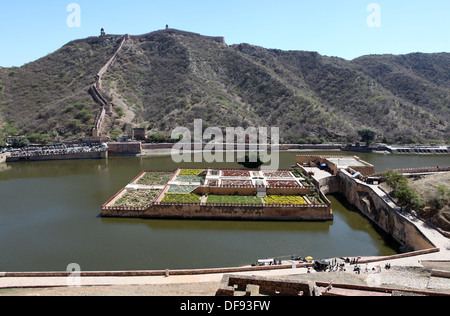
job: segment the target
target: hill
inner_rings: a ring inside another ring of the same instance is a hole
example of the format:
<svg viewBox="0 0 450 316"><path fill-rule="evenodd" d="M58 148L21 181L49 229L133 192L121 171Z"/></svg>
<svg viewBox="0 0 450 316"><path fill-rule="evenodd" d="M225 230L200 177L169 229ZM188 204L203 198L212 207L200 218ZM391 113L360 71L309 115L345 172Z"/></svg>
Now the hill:
<svg viewBox="0 0 450 316"><path fill-rule="evenodd" d="M283 142L319 142L325 140L353 141L359 139L357 131L363 127L375 130L380 140L405 142L426 141L445 141L450 139L450 53L397 55L366 56L350 61L338 58L322 56L314 52L273 50L246 44L227 46L222 39L174 30L163 30L139 36L127 36L123 46L118 50L124 36L116 35L89 38L71 42L52 54L19 68L0 68L0 131L31 135L54 140L76 139L90 134L100 107L87 92L95 82L95 76L117 51L116 59L102 76L101 93L113 106L113 113L105 117L102 134L116 136L129 133L132 127L144 127L151 133L170 135L171 130L178 126L192 127L194 119L203 119L204 127L213 126L226 127L279 126Z"/></svg>

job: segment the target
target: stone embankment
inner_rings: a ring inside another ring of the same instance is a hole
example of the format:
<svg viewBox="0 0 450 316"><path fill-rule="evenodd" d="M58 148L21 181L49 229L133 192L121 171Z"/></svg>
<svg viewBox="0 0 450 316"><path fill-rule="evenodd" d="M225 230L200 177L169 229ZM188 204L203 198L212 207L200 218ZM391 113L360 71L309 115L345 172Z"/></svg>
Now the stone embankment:
<svg viewBox="0 0 450 316"><path fill-rule="evenodd" d="M368 184L356 178L346 170L342 170L335 176L326 177L321 180L322 191L326 194L330 194L337 193L342 194L347 201L354 206L365 216L399 243L402 247L404 251L414 251L430 249L439 249L440 251L434 255L437 258L443 258L450 259L450 240L443 235L435 228L406 211L392 200L387 193L382 190L379 185L374 185Z"/></svg>

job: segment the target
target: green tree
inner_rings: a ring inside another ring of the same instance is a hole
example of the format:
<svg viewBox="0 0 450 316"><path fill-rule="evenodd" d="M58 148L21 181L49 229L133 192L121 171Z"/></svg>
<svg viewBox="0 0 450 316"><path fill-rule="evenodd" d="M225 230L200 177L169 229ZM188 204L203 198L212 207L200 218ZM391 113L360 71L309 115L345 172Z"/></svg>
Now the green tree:
<svg viewBox="0 0 450 316"><path fill-rule="evenodd" d="M238 162L238 163L246 168L251 169L256 169L260 168L263 164L263 163L260 158L260 154L259 153L255 154L257 155L253 154L251 156L247 154L245 156L245 161L241 162Z"/></svg>
<svg viewBox="0 0 450 316"><path fill-rule="evenodd" d="M29 145L29 141L24 137L17 137L12 140L11 146L14 148L21 148L28 147Z"/></svg>
<svg viewBox="0 0 450 316"><path fill-rule="evenodd" d="M417 210L421 209L425 206L425 202L423 200L411 186L409 185L407 177L393 171L389 170L386 174L387 179L387 183L393 190L393 196L398 199L400 203L406 206Z"/></svg>
<svg viewBox="0 0 450 316"><path fill-rule="evenodd" d="M400 187L406 185L407 183L407 178L401 174L398 173L391 170L388 170L386 174L387 182L388 185L395 191Z"/></svg>
<svg viewBox="0 0 450 316"><path fill-rule="evenodd" d="M359 136L361 137L361 141L366 142L366 143L367 148L370 144L370 143L374 141L376 136L376 132L372 130L368 129L363 129L358 131Z"/></svg>
<svg viewBox="0 0 450 316"><path fill-rule="evenodd" d="M120 129L116 129L112 132L111 133L111 138L117 140L120 136L122 134L122 130Z"/></svg>
<svg viewBox="0 0 450 316"><path fill-rule="evenodd" d="M51 140L51 138L49 134L34 134L27 136L28 141L35 144L44 144L42 145L48 144Z"/></svg>

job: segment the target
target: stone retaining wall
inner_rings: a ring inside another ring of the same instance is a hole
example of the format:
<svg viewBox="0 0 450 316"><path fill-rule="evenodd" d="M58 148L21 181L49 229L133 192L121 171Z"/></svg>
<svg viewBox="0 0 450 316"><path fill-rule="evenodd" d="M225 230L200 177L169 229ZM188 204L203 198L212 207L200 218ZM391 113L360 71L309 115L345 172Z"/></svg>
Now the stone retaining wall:
<svg viewBox="0 0 450 316"><path fill-rule="evenodd" d="M280 206L271 207L265 206L238 206L226 205L222 206L218 205L181 204L179 205L153 205L145 210L138 210L128 209L117 210L106 207L102 209L102 217L148 218L198 219L229 220L264 220L287 221L328 221L333 220L333 214L330 207L326 205L322 206L310 206L294 207L288 206L284 207Z"/></svg>

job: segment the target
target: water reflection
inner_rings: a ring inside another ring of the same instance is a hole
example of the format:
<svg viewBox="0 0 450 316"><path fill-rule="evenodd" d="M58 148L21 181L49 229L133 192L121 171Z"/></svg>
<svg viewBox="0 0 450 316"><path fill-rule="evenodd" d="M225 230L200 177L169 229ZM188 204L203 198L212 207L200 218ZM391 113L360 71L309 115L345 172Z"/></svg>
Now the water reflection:
<svg viewBox="0 0 450 316"><path fill-rule="evenodd" d="M190 231L194 230L213 231L240 232L244 231L265 232L312 232L328 233L333 223L331 222L264 222L242 221L206 221L197 220L193 221L187 220L164 220L142 219L122 219L102 218L102 223L106 225L119 225L132 226L143 225L152 230L184 230Z"/></svg>

